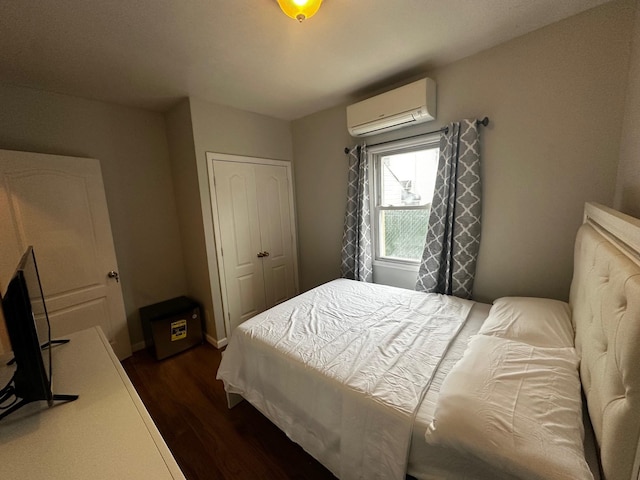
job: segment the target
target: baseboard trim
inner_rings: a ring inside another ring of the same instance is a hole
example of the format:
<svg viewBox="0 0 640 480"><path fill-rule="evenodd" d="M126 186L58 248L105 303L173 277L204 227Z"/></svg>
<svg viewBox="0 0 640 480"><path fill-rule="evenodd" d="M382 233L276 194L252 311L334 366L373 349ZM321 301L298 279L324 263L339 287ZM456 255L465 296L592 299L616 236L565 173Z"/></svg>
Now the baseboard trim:
<svg viewBox="0 0 640 480"><path fill-rule="evenodd" d="M224 347L228 344L228 340L226 337L219 340L218 340L214 338L208 334L206 334L205 337L206 341L215 347L215 348L220 349Z"/></svg>
<svg viewBox="0 0 640 480"><path fill-rule="evenodd" d="M132 352L136 352L142 350L146 348L146 345L145 341L141 341L131 345Z"/></svg>

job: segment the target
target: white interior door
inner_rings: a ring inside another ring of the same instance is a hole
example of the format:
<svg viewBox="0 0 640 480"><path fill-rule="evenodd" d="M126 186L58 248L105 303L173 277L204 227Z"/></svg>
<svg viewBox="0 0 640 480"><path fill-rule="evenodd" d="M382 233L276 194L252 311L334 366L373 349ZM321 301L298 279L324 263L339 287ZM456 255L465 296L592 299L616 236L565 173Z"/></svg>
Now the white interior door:
<svg viewBox="0 0 640 480"><path fill-rule="evenodd" d="M296 295L296 285L294 271L293 244L293 232L291 226L291 210L287 172L286 167L270 165L255 165L255 171L257 196L260 200L258 204L262 251L267 255L262 258L266 303L266 307L269 308Z"/></svg>
<svg viewBox="0 0 640 480"><path fill-rule="evenodd" d="M262 261L260 256L261 248L258 202L256 195L254 166L252 164L222 161L214 161L215 185L223 262L223 275L227 293L229 322L231 331L238 325L265 309L265 298Z"/></svg>
<svg viewBox="0 0 640 480"><path fill-rule="evenodd" d="M96 325L100 325L120 359L131 355L131 349L120 283L108 273L118 271L99 160L0 150L0 267L0 285L5 288L22 254L29 245L33 245L49 315L53 337L58 337Z"/></svg>
<svg viewBox="0 0 640 480"><path fill-rule="evenodd" d="M293 218L292 192L290 182L290 167L271 160L260 163L232 159L212 161L214 185L212 196L217 223L216 234L218 238L223 292L228 335L241 323L264 310L297 294L297 267Z"/></svg>

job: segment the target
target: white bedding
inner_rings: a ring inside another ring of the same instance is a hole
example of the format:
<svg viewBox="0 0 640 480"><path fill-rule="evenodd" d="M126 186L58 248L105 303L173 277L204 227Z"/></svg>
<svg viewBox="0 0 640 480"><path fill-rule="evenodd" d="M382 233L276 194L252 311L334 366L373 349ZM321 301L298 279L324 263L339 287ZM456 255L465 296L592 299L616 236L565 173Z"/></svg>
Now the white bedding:
<svg viewBox="0 0 640 480"><path fill-rule="evenodd" d="M433 374L452 339L464 324L473 303L455 298L341 279L328 283L277 306L249 320L236 329L226 350L217 377L224 380L227 392L240 394L341 479L359 478L404 479L414 415Z"/></svg>
<svg viewBox="0 0 640 480"><path fill-rule="evenodd" d="M515 340L535 346L541 347L574 348L574 333L571 321L571 311L569 306L566 302L545 298L521 297L503 297L496 300L491 308L489 316L478 333Z"/></svg>
<svg viewBox="0 0 640 480"><path fill-rule="evenodd" d="M580 382L577 370L579 360L573 348L545 348L495 336L477 335L471 340L462 360L455 365L442 385L434 419L426 434L428 443L451 446L479 457L501 470L511 472L519 478L547 480L582 480L593 479L585 458L583 444L584 433L581 410Z"/></svg>
<svg viewBox="0 0 640 480"><path fill-rule="evenodd" d="M418 410L414 421L407 473L419 480L440 480L444 479L467 480L515 480L515 476L499 471L475 457L451 448L427 444L425 434L433 419L441 386L444 380L454 365L462 358L470 339L476 334L483 324L489 312L491 304L475 303L465 324L449 348L437 370Z"/></svg>

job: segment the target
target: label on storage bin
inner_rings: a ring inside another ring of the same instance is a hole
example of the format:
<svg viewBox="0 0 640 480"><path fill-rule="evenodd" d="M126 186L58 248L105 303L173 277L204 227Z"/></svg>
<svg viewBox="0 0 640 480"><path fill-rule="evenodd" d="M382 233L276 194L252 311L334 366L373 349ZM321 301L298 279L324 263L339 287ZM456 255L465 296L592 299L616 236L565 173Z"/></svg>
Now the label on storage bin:
<svg viewBox="0 0 640 480"><path fill-rule="evenodd" d="M187 337L187 320L182 319L172 322L171 323L171 342L176 341Z"/></svg>

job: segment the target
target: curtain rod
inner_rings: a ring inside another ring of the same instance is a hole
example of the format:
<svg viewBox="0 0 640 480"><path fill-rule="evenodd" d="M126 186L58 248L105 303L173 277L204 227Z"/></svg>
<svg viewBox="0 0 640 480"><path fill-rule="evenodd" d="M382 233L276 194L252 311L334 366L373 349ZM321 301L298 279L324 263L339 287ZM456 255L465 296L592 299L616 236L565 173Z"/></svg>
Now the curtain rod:
<svg viewBox="0 0 640 480"><path fill-rule="evenodd" d="M381 142L374 144L369 145L369 147L381 145L394 142L405 139L414 138L436 133L448 133L448 125L437 130L410 136L402 139L393 140ZM486 115L482 120L476 120L476 125L481 126L481 125L486 127L489 123L489 119ZM345 147L344 153L348 155L351 149L349 147Z"/></svg>

